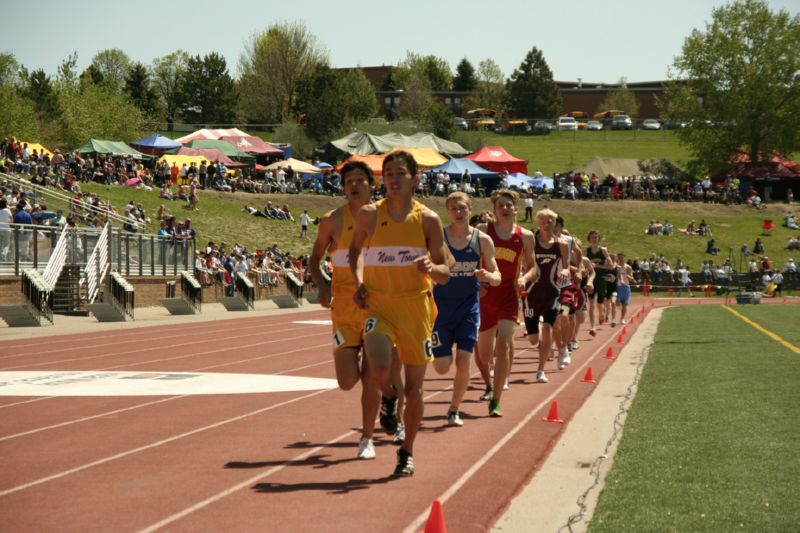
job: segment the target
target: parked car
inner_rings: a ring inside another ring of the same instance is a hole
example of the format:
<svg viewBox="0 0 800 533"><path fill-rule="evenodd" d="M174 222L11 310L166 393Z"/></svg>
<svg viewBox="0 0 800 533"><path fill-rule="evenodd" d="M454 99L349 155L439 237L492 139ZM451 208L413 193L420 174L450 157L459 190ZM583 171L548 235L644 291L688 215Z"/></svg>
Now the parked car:
<svg viewBox="0 0 800 533"><path fill-rule="evenodd" d="M533 132L536 134L549 134L553 127L551 123L547 121L543 120L539 120L534 123L533 128Z"/></svg>
<svg viewBox="0 0 800 533"><path fill-rule="evenodd" d="M611 130L632 130L633 126L631 118L627 115L618 115L613 117L611 124Z"/></svg>
<svg viewBox="0 0 800 533"><path fill-rule="evenodd" d="M603 129L603 125L600 121L596 120L591 120L586 123L586 130L589 131L602 131Z"/></svg>
<svg viewBox="0 0 800 533"><path fill-rule="evenodd" d="M563 116L558 119L556 126L557 131L577 131L578 127L577 122L575 118L570 116Z"/></svg>
<svg viewBox="0 0 800 533"><path fill-rule="evenodd" d="M466 119L462 117L455 117L454 120L455 127L460 130L467 130L470 128Z"/></svg>
<svg viewBox="0 0 800 533"><path fill-rule="evenodd" d="M646 130L661 130L661 124L658 120L654 119L645 119L641 125L641 129Z"/></svg>
<svg viewBox="0 0 800 533"><path fill-rule="evenodd" d="M662 122L661 129L667 130L672 129L682 129L688 126L687 125L686 122L676 119L667 119Z"/></svg>

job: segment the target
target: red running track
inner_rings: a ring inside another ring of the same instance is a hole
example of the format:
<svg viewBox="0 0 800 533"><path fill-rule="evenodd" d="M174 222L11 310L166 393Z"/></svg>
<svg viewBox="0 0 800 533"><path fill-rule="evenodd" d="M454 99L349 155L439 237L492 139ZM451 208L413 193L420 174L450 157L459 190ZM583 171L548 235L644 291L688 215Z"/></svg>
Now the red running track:
<svg viewBox="0 0 800 533"><path fill-rule="evenodd" d="M609 345L616 351L620 329L605 326L592 338L584 331L571 365L561 372L548 363L549 384L535 384L536 356L525 339L518 336L510 390L503 397L503 419L488 419L486 403L478 400L484 386L475 378L462 406L465 426L448 428L446 418L453 375L439 376L430 368L425 385L426 411L415 449L416 474L411 478L393 479L396 446L378 434L375 461L356 461L360 414L359 391L320 390L270 393L156 396L43 397L0 396L0 454L3 466L0 478L0 517L5 531L300 531L396 531L421 529L434 498L443 500L447 527L453 531L487 531L535 473L563 431L564 425L542 422L552 400L558 400L561 417L569 421L595 387L580 381L589 365L598 380L613 361L603 358ZM325 320L327 311L164 326L3 342L0 371L73 371L208 372L287 375L334 379L329 325L297 324L301 320ZM635 298L631 310L649 310L651 303ZM642 318L626 328L630 337Z"/></svg>

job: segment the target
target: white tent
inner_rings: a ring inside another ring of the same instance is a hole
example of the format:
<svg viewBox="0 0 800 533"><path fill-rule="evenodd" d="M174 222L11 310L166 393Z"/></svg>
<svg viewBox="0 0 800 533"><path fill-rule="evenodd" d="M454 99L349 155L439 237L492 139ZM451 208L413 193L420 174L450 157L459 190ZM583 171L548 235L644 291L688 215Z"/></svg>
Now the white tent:
<svg viewBox="0 0 800 533"><path fill-rule="evenodd" d="M291 165L293 171L301 173L322 173L323 171L319 168L310 164L290 157L289 159L278 161L267 166L266 169L271 170L276 170L281 167L285 169Z"/></svg>

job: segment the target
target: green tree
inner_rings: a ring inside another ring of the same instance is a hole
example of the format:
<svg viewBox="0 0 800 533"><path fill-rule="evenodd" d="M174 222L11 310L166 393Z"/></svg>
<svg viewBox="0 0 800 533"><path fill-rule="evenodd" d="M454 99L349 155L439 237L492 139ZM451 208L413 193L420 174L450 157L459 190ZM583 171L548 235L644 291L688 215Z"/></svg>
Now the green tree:
<svg viewBox="0 0 800 533"><path fill-rule="evenodd" d="M424 118L423 129L433 132L437 136L448 139L452 138L456 132L453 113L449 108L440 102L434 101L430 105Z"/></svg>
<svg viewBox="0 0 800 533"><path fill-rule="evenodd" d="M715 169L726 165L735 151L746 146L752 161L762 160L774 150L787 154L800 149L800 55L800 16L791 16L785 9L773 13L766 2L755 0L740 0L712 11L712 20L703 31L696 29L685 39L681 53L674 61L673 82L667 87L664 113L667 117L690 121L693 127L675 131L680 140L690 151L695 169Z"/></svg>
<svg viewBox="0 0 800 533"><path fill-rule="evenodd" d="M14 54L5 52L6 53L0 53L0 85L16 86L19 84L20 80L21 67L15 57Z"/></svg>
<svg viewBox="0 0 800 533"><path fill-rule="evenodd" d="M181 81L184 77L190 57L188 53L180 49L170 54L154 60L151 66L153 85L168 124L168 130L172 130L174 122L178 119L177 114L182 100Z"/></svg>
<svg viewBox="0 0 800 533"><path fill-rule="evenodd" d="M131 100L142 112L146 117L154 117L157 111L158 105L158 101L157 96L150 82L150 76L146 67L140 61L132 64L125 79L125 91L129 96Z"/></svg>
<svg viewBox="0 0 800 533"><path fill-rule="evenodd" d="M408 51L405 59L400 63L395 71L393 78L397 88L408 91L411 84L417 84L421 78L426 80L431 91L446 91L452 88L453 81L451 72L447 61L432 55L424 56Z"/></svg>
<svg viewBox="0 0 800 533"><path fill-rule="evenodd" d="M456 75L453 79L453 90L460 91L470 92L476 89L477 83L475 68L473 66L468 60L467 58L463 58L456 67Z"/></svg>
<svg viewBox="0 0 800 533"><path fill-rule="evenodd" d="M93 74L95 84L105 83L112 91L119 92L123 90L125 85L125 78L129 70L131 62L130 58L121 49L115 48L103 50L97 53L93 58L88 71ZM99 83L96 77L99 77Z"/></svg>
<svg viewBox="0 0 800 533"><path fill-rule="evenodd" d="M37 69L29 74L25 72L23 79L22 95L34 102L36 111L39 116L45 119L53 119L57 117L60 112L58 105L58 98L53 84L49 76L45 73L43 69Z"/></svg>
<svg viewBox="0 0 800 533"><path fill-rule="evenodd" d="M61 143L68 148L75 148L90 138L113 139L133 139L139 135L143 117L141 111L133 104L125 93L113 90L105 84L97 85L84 78L79 86L66 87L59 92L59 107L63 110L59 119Z"/></svg>
<svg viewBox="0 0 800 533"><path fill-rule="evenodd" d="M39 127L34 102L20 95L16 88L8 84L0 84L0 102L3 102L3 111L0 115L0 137L5 138L13 136L19 139L30 140L39 140Z"/></svg>
<svg viewBox="0 0 800 533"><path fill-rule="evenodd" d="M183 74L181 87L183 115L188 122L198 124L230 124L235 120L238 103L238 88L228 72L225 58L213 51L202 58L198 55L191 57Z"/></svg>
<svg viewBox="0 0 800 533"><path fill-rule="evenodd" d="M600 104L596 112L612 110L622 110L632 117L638 117L639 113L639 104L633 92L628 89L626 80L624 77L619 80L619 87L608 92L606 96Z"/></svg>
<svg viewBox="0 0 800 533"><path fill-rule="evenodd" d="M553 75L541 51L534 46L528 53L519 68L515 69L506 84L508 108L516 117L533 118L549 118L557 115L561 107L560 93L557 85L553 79Z"/></svg>
<svg viewBox="0 0 800 533"><path fill-rule="evenodd" d="M420 124L426 121L426 117L433 102L433 98L431 89L429 79L419 72L415 72L404 81L404 89L397 112L399 117L404 120L410 120Z"/></svg>
<svg viewBox="0 0 800 533"><path fill-rule="evenodd" d="M323 141L347 128L351 125L374 115L376 108L375 92L370 83L360 69L353 69L346 71L335 71L324 65L318 66L298 83L297 112L305 117L306 134L318 141Z"/></svg>
<svg viewBox="0 0 800 533"><path fill-rule="evenodd" d="M467 104L469 108L486 108L500 111L505 100L505 78L501 69L497 63L491 59L485 59L479 63L476 86L472 94L469 98Z"/></svg>
<svg viewBox="0 0 800 533"><path fill-rule="evenodd" d="M75 86L78 82L77 65L78 52L74 52L61 62L58 68L56 79L57 90L61 90L65 87Z"/></svg>
<svg viewBox="0 0 800 533"><path fill-rule="evenodd" d="M245 50L239 60L242 113L250 120L273 123L281 122L291 117L296 107L297 89L298 83L318 65L328 63L327 54L319 45L315 36L301 23L280 22L271 26L264 32L254 35L245 46Z"/></svg>

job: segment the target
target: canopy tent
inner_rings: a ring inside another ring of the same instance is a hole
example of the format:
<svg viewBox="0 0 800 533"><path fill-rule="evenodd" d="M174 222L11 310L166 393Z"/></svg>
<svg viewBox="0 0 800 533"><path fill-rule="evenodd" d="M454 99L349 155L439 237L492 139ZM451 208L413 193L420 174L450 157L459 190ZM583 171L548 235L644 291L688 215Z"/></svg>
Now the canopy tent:
<svg viewBox="0 0 800 533"><path fill-rule="evenodd" d="M539 178L533 178L531 183L534 188L539 188L543 189L545 188L550 189L554 189L554 179L547 177L541 177Z"/></svg>
<svg viewBox="0 0 800 533"><path fill-rule="evenodd" d="M271 170L276 170L283 167L285 169L291 166L293 171L301 173L307 173L318 174L322 173L322 170L310 164L293 158L288 159L275 162L267 166L266 169Z"/></svg>
<svg viewBox="0 0 800 533"><path fill-rule="evenodd" d="M439 166L432 169L432 172L444 172L453 178L460 179L466 169L468 170L471 177L479 179L494 178L498 178L498 174L494 172L485 169L470 159L466 158L459 158L457 159L451 159Z"/></svg>
<svg viewBox="0 0 800 533"><path fill-rule="evenodd" d="M729 177L750 180L780 180L784 179L793 180L800 178L800 174L783 163L769 161L771 162L741 162L715 175L713 180L721 181Z"/></svg>
<svg viewBox="0 0 800 533"><path fill-rule="evenodd" d="M534 179L525 174L518 172L507 175L505 178L508 186L520 189L527 189L533 186L534 182Z"/></svg>
<svg viewBox="0 0 800 533"><path fill-rule="evenodd" d="M386 155L400 151L405 151L412 155L419 168L430 168L438 166L446 162L447 158L443 156L431 148L420 148L398 147L389 151Z"/></svg>
<svg viewBox="0 0 800 533"><path fill-rule="evenodd" d="M151 154L160 154L167 150L171 150L182 147L181 143L168 138L159 134L155 134L132 142L129 144L141 152Z"/></svg>
<svg viewBox="0 0 800 533"><path fill-rule="evenodd" d="M229 157L243 159L251 162L255 159L253 156L239 150L234 146L226 141L206 139L196 139L184 144L186 147L195 148L213 148L220 151Z"/></svg>
<svg viewBox="0 0 800 533"><path fill-rule="evenodd" d="M114 141L90 139L76 150L81 153L96 153L116 155L128 155L140 159L147 156L123 142L119 141Z"/></svg>
<svg viewBox="0 0 800 533"><path fill-rule="evenodd" d="M779 163L786 167L791 171L796 172L800 172L800 164L786 157L777 151L773 151L769 156L768 161L772 163ZM746 148L740 147L735 153L730 162L733 164L738 163L751 163L751 160L749 152ZM763 154L760 154L760 158L763 159Z"/></svg>
<svg viewBox="0 0 800 533"><path fill-rule="evenodd" d="M329 144L345 153L356 155L371 155L385 153L396 147L417 148L430 148L437 152L455 156L465 155L470 152L458 144L438 137L430 133L420 132L410 136L406 136L398 133L390 133L382 136L378 136L362 132L355 132L342 138L333 141Z"/></svg>
<svg viewBox="0 0 800 533"><path fill-rule="evenodd" d="M474 153L466 156L466 158L471 159L485 169L500 173L505 170L509 173L521 172L527 175L527 161L515 157L509 154L503 147L497 146L486 146Z"/></svg>
<svg viewBox="0 0 800 533"><path fill-rule="evenodd" d="M223 136L218 139L233 145L238 150L249 154L258 155L278 156L283 157L284 151L258 137L246 135L244 136Z"/></svg>
<svg viewBox="0 0 800 533"><path fill-rule="evenodd" d="M373 174L376 178L382 176L382 164L385 157L384 155L353 155L337 166L337 170L341 172L342 169L347 162L360 161L365 163L372 170Z"/></svg>
<svg viewBox="0 0 800 533"><path fill-rule="evenodd" d="M225 136L247 137L248 134L236 128L230 129L201 129L174 140L183 144L196 139L218 139Z"/></svg>
<svg viewBox="0 0 800 533"><path fill-rule="evenodd" d="M227 168L240 168L250 166L246 163L238 162L232 160L219 150L215 148L191 148L183 146L177 151L177 155L200 156L208 163L222 162Z"/></svg>
<svg viewBox="0 0 800 533"><path fill-rule="evenodd" d="M40 143L23 141L18 141L21 147L27 144L29 154L33 154L33 151L36 150L38 154L46 154L52 158L53 152L46 148L42 145Z"/></svg>
<svg viewBox="0 0 800 533"><path fill-rule="evenodd" d="M594 174L599 177L602 178L610 174L617 176L629 176L643 174L639 164L641 160L632 159L596 157L582 166L572 170L576 173Z"/></svg>
<svg viewBox="0 0 800 533"><path fill-rule="evenodd" d="M198 167L204 161L208 161L207 157L196 155L188 155L168 154L164 154L158 161L166 161L170 168L175 163L180 168L185 163L189 167L193 161Z"/></svg>

